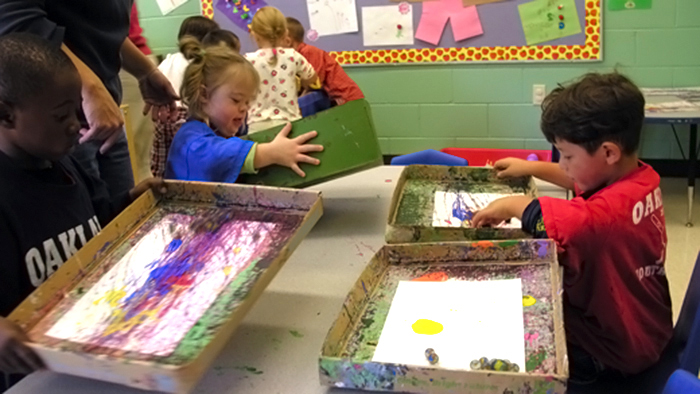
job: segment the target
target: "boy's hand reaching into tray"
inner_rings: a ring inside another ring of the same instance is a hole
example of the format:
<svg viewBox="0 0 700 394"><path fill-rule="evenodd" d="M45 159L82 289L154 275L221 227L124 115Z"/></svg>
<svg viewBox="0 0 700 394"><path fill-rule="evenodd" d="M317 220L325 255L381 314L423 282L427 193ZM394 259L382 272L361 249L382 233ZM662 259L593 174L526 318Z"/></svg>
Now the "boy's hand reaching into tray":
<svg viewBox="0 0 700 394"><path fill-rule="evenodd" d="M513 218L522 219L523 214L528 205L534 200L530 197L526 196L511 196L498 199L494 201L485 208L475 214L472 220L472 226L477 228L487 226L493 226L501 224L504 221Z"/></svg>
<svg viewBox="0 0 700 394"><path fill-rule="evenodd" d="M532 175L530 167L531 162L524 160L516 158L506 158L497 161L494 165L494 168L497 172L497 178L503 178L518 177Z"/></svg>
<svg viewBox="0 0 700 394"><path fill-rule="evenodd" d="M30 341L25 334L20 328L10 321L0 317L0 371L8 373L13 373L28 374L37 370L44 368L43 362L25 343Z"/></svg>

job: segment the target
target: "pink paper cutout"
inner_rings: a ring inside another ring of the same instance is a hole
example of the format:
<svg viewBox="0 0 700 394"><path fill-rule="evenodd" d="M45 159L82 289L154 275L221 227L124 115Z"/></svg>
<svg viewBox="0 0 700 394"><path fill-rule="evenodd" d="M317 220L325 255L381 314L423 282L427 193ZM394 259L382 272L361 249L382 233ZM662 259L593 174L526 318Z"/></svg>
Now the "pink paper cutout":
<svg viewBox="0 0 700 394"><path fill-rule="evenodd" d="M423 8L421 18L415 34L415 38L429 43L434 45L438 45L447 22L451 22L455 41L459 41L482 34L483 34L483 29L475 6L464 7L461 0L435 0L422 3Z"/></svg>
<svg viewBox="0 0 700 394"><path fill-rule="evenodd" d="M483 30L477 10L475 5L461 9L461 11L456 14L451 15L450 19L455 41L457 42L476 36L483 34Z"/></svg>

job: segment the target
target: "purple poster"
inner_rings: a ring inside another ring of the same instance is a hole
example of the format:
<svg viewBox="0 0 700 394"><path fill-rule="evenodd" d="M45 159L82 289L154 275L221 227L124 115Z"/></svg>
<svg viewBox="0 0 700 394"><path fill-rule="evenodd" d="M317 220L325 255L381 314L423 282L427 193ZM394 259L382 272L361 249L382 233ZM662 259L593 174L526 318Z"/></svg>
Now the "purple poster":
<svg viewBox="0 0 700 394"><path fill-rule="evenodd" d="M267 6L266 2L262 0L219 0L216 6L222 15L224 15L236 25L245 31L250 31L249 27L252 22L252 19L256 12L261 8Z"/></svg>

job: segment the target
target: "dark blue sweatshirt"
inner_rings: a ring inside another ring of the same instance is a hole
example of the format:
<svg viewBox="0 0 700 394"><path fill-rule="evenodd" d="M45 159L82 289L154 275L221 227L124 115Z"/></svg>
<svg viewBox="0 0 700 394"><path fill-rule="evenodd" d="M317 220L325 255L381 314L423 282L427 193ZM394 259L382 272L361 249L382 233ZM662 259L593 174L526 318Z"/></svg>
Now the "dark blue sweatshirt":
<svg viewBox="0 0 700 394"><path fill-rule="evenodd" d="M24 32L39 35L58 45L65 43L102 81L117 103L121 102L121 84L118 74L121 67L120 47L128 35L130 12L133 0L0 0L0 35L16 32Z"/></svg>

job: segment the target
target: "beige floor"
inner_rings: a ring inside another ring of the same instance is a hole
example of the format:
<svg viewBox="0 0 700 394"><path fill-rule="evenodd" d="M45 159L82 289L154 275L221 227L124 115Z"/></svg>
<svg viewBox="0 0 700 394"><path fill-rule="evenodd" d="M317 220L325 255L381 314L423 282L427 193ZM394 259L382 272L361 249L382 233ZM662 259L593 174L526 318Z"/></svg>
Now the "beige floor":
<svg viewBox="0 0 700 394"><path fill-rule="evenodd" d="M688 284L700 247L700 197L696 195L694 207L694 220L695 226L691 228L686 227L687 207L687 180L678 178L664 178L661 184L663 195L666 219L667 232L669 241L666 264L667 274L669 281L675 319L679 313Z"/></svg>

